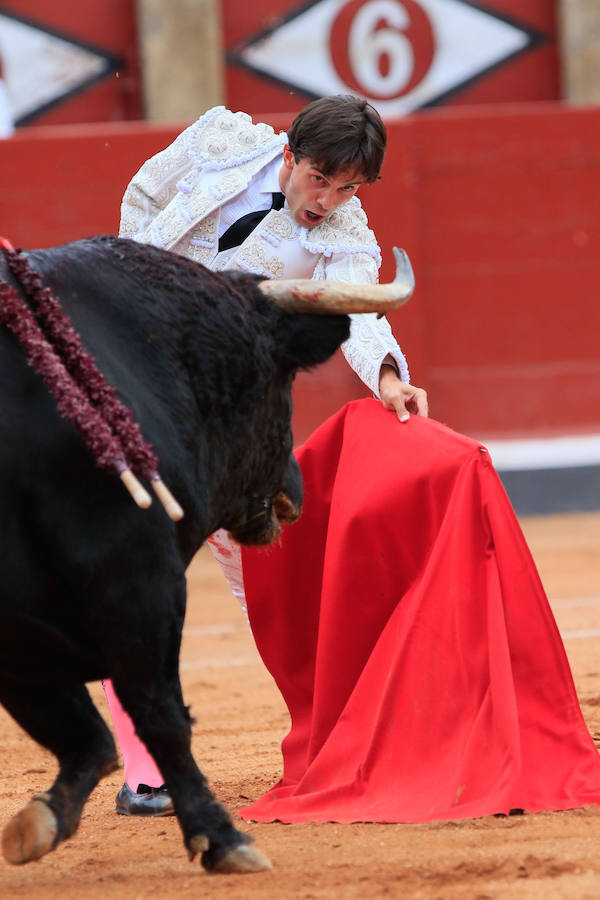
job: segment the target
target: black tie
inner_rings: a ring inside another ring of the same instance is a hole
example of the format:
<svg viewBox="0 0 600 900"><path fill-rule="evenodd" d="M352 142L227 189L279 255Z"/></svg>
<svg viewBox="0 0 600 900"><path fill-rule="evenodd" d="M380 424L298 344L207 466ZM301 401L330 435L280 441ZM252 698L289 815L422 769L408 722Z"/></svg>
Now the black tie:
<svg viewBox="0 0 600 900"><path fill-rule="evenodd" d="M218 248L219 252L235 247L240 246L247 237L271 210L267 209L249 213L234 222L224 233L219 240ZM284 194L280 192L272 192L273 199L271 209L279 210L283 207L285 200Z"/></svg>

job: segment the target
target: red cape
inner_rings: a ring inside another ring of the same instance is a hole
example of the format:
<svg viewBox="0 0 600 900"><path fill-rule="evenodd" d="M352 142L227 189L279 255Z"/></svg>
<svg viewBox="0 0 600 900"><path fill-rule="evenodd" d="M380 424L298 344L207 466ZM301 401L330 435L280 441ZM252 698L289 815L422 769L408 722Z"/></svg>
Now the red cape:
<svg viewBox="0 0 600 900"><path fill-rule="evenodd" d="M280 545L265 551L243 549L244 580L251 624L259 651L288 705L293 727L283 743L283 777L276 786L241 813L245 818L262 822L350 821L415 822L481 816L520 808L532 811L570 808L600 801L600 759L582 717L566 655L535 566L507 497L484 447L431 420L414 417L405 425L374 400L352 402L321 426L297 454L304 478L305 501L302 519L285 530Z"/></svg>

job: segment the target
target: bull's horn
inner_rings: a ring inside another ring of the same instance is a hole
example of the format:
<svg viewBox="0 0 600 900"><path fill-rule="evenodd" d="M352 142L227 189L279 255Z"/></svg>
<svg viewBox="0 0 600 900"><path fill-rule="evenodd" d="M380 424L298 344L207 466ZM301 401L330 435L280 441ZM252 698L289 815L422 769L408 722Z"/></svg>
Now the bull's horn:
<svg viewBox="0 0 600 900"><path fill-rule="evenodd" d="M335 314L376 312L381 314L401 306L409 299L414 290L415 282L412 267L405 251L394 246L393 250L396 261L396 275L394 281L387 284L357 284L329 281L318 281L307 279L273 280L260 281L259 287L274 303L290 312L297 312L321 314Z"/></svg>

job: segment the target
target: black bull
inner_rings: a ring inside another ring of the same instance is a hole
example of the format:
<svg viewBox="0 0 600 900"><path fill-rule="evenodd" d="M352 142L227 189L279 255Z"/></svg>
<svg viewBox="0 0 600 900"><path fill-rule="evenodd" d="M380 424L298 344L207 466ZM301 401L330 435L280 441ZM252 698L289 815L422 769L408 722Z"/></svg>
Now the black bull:
<svg viewBox="0 0 600 900"><path fill-rule="evenodd" d="M157 502L148 511L137 508L117 479L98 467L72 424L60 418L54 401L38 374L29 368L15 335L0 325L0 429L2 525L0 568L3 584L0 606L0 701L19 724L59 759L59 775L49 791L34 798L4 829L3 855L14 864L38 858L75 832L84 802L100 778L118 765L112 736L92 702L84 682L110 677L123 705L165 776L190 857L201 851L204 867L224 871L252 871L269 865L211 793L190 752L190 718L182 696L177 663L186 603L185 569L209 534L223 526L243 543L262 543L276 536L276 520L301 502L301 480L291 453L291 384L296 371L325 361L348 335L348 316L293 315L276 307L259 291L255 276L231 273L217 275L180 257L128 241L103 237L27 254L30 263L54 290L101 371L131 410L160 459L161 475L185 510L185 518L175 525ZM3 259L0 278L16 287Z"/></svg>

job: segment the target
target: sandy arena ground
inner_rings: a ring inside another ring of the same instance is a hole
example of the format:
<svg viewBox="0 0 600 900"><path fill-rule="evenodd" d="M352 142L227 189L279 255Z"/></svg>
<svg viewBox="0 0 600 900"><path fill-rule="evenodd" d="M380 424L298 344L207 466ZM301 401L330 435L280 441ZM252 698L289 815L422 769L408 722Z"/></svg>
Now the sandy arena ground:
<svg viewBox="0 0 600 900"><path fill-rule="evenodd" d="M428 900L564 898L583 900L600 897L600 809L419 825L244 825L273 860L274 871L250 876L210 876L186 857L174 818L139 821L114 814L114 797L123 780L117 771L99 786L88 803L77 836L39 862L15 868L0 860L0 897L78 900L215 897L233 900L316 898L424 898ZM220 798L233 812L277 781L280 770L279 744L289 725L286 710L255 650L244 619L208 550L202 550L189 570L189 602L182 657L183 690L195 716L193 751ZM592 734L600 742L600 513L524 519L523 527L539 567L564 638L584 712ZM54 757L39 748L0 710L1 826L26 802L32 793L47 788L55 776ZM93 695L104 715L107 710L99 684L92 686Z"/></svg>

